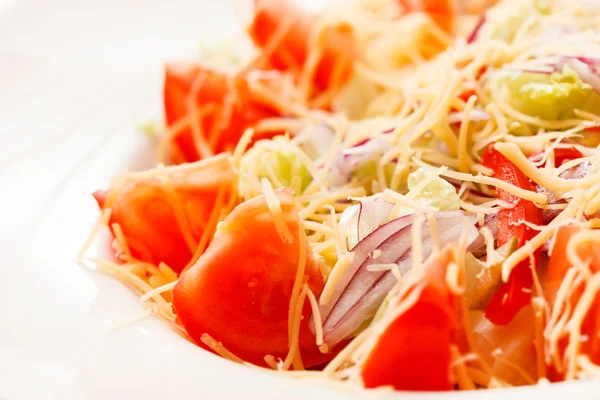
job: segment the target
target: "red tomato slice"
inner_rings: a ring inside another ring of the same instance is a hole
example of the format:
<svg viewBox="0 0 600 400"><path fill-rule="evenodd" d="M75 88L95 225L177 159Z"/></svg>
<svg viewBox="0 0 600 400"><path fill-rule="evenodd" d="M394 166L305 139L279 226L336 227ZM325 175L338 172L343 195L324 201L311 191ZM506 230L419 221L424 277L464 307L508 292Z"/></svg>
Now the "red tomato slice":
<svg viewBox="0 0 600 400"><path fill-rule="evenodd" d="M299 71L306 61L308 50L308 38L310 37L312 20L318 17L299 8L290 0L254 0L255 10L254 19L249 29L250 36L258 47L264 48L275 34L280 24L290 18L293 18L292 27L272 54L269 61L269 66L282 70ZM339 87L349 79L352 71L352 62L355 57L355 44L352 26L345 24L340 24L325 27L319 38L319 44L322 50L322 56L317 65L313 82L318 92L322 92L331 87Z"/></svg>
<svg viewBox="0 0 600 400"><path fill-rule="evenodd" d="M180 272L190 260L192 255L177 220L175 212L168 199L168 195L163 183L155 178L138 181L131 181L124 184L111 202L107 204L110 191L98 191L93 194L101 209L111 208L110 224L119 223L132 254L136 258L157 265L163 261L176 272ZM210 217L216 196L220 185L226 185L227 193L234 177L232 171L218 164L208 167L185 176L172 176L171 181L182 208L189 223L195 240L199 241L204 231L205 226Z"/></svg>
<svg viewBox="0 0 600 400"><path fill-rule="evenodd" d="M269 64L276 68L284 70L289 69L294 69L298 70L303 64L306 58L307 48L306 44L310 33L311 15L295 5L292 1L286 0L254 0L254 18L249 29L249 33L255 44L261 48L265 46L276 32L279 25L287 19L289 19L291 24L291 28L284 36L276 50L272 54Z"/></svg>
<svg viewBox="0 0 600 400"><path fill-rule="evenodd" d="M173 305L179 321L192 338L199 343L202 335L207 333L240 358L258 365L265 365L264 356L269 355L284 359L288 351L288 312L292 291L299 262L299 217L292 197L287 191L277 191L287 225L294 238L293 243L284 243L277 232L272 215L263 195L241 204L224 220L211 244L195 265L183 274L173 290ZM300 334L300 350L305 366L320 364L333 356L320 354L315 344L315 338L307 326L311 306L306 302L303 310ZM305 281L317 297L320 293L324 284L317 262L308 246L306 252Z"/></svg>
<svg viewBox="0 0 600 400"><path fill-rule="evenodd" d="M452 389L450 378L451 345L457 342L457 334L459 323L460 311L458 296L451 292L446 283L446 271L448 264L454 260L454 254L450 246L441 252L439 256L426 265L422 291L415 305L392 322L383 333L362 367L362 376L365 386L369 388L390 385L399 390L424 390L439 391Z"/></svg>
<svg viewBox="0 0 600 400"><path fill-rule="evenodd" d="M216 154L234 149L245 129L264 118L281 115L279 110L249 92L247 81L251 75L253 79L269 80L265 84L278 93L277 88L282 85L281 81L285 78L282 74L276 71L252 71L245 75L236 78L200 65L190 64L168 64L166 70L164 92L164 105L167 124L171 126L188 114L188 98L191 93L194 83L199 84L198 90L194 100L198 107L213 105L215 108L212 113L205 115L202 121L202 128L205 137L212 151ZM186 128L176 136L172 143L183 156L183 162L197 161L201 158L194 143L191 128ZM230 107L225 107L226 102L230 102Z"/></svg>
<svg viewBox="0 0 600 400"><path fill-rule="evenodd" d="M202 65L180 63L166 65L163 93L165 113L165 119L169 127L188 114L188 97L196 80L202 75L195 101L197 105L206 105L211 103L221 105L228 91L228 84L229 78L224 74L210 69ZM193 142L191 130L188 128L179 134L175 139L173 144L184 157L186 162L198 161L200 157ZM215 119L208 118L203 125L204 132L209 132Z"/></svg>
<svg viewBox="0 0 600 400"><path fill-rule="evenodd" d="M530 302L533 283L533 276L527 259L515 267L508 280L492 298L486 310L486 317L495 324L502 325L509 323L519 310ZM542 217L542 210L536 207L533 202L521 199L497 187L496 192L499 199L516 206L509 209L502 209L498 214L499 225L498 246L501 246L513 238L517 238L517 247L522 247L528 241L536 235L536 231L520 222L524 221L539 225L543 224ZM535 192L536 187L517 167L495 149L493 143L488 146L483 158L483 164L494 171L493 176L498 179L508 182L523 189ZM535 253L536 261L539 260L539 253Z"/></svg>
<svg viewBox="0 0 600 400"><path fill-rule="evenodd" d="M315 73L314 82L318 90L323 91L332 86L340 86L350 78L352 73L352 63L356 55L356 48L352 26L345 24L339 24L332 26L327 26L323 31L320 38L320 44L323 48L323 55L318 65Z"/></svg>

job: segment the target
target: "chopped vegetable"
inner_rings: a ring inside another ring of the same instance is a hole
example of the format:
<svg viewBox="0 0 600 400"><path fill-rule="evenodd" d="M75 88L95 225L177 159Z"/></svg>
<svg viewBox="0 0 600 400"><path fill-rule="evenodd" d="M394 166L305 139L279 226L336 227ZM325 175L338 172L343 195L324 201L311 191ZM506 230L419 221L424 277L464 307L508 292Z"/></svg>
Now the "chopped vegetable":
<svg viewBox="0 0 600 400"><path fill-rule="evenodd" d="M308 40L311 36L311 27L318 16L309 13L298 7L291 0L254 0L255 14L249 32L255 44L264 50L270 45L272 40L277 40L277 51L271 51L268 60L268 66L283 70L298 71L306 61L308 53ZM318 45L321 51L321 57L317 61L312 82L318 91L324 91L331 88L340 87L350 78L352 71L352 62L355 56L355 47L352 27L346 24L326 25L318 38ZM277 35L283 35L280 39Z"/></svg>
<svg viewBox="0 0 600 400"><path fill-rule="evenodd" d="M262 189L258 183L263 177L268 179L274 188L281 188L286 187L292 189L295 195L301 195L308 185L312 180L311 176L302 160L299 159L298 155L285 148L284 144L290 144L289 138L283 137L277 137L270 141L264 141L258 142L256 146L249 150L242 159L240 165L240 178L239 182L240 192L247 198L252 198L262 193ZM256 184L256 187L252 187L252 183ZM257 168L257 171L253 171L252 168Z"/></svg>
<svg viewBox="0 0 600 400"><path fill-rule="evenodd" d="M164 87L164 98L166 124L173 130L186 116L191 120L167 139L172 141L171 160L177 163L195 161L210 155L233 150L245 129L252 126L261 119L279 115L280 111L271 104L251 93L248 85L250 80L259 81L268 86L277 87L286 77L276 72L265 72L255 71L234 80L232 76L200 65L191 64L167 65ZM198 132L194 132L193 124L198 123ZM195 93L191 104L189 97Z"/></svg>
<svg viewBox="0 0 600 400"><path fill-rule="evenodd" d="M530 302L533 279L529 260L524 260L512 272L509 279L492 298L486 310L486 317L495 324L508 324L519 310ZM513 237L517 237L517 248L524 246L537 232L525 223L542 225L542 211L530 201L519 198L499 188L495 188L498 198L509 204L514 204L513 208L503 208L498 213L499 224L498 245L501 246L510 241ZM488 146L482 162L493 171L494 177L523 189L535 192L536 187L517 167L495 149L493 143ZM534 252L534 260L539 258L539 252Z"/></svg>
<svg viewBox="0 0 600 400"><path fill-rule="evenodd" d="M265 365L264 357L268 355L285 360L290 344L288 334L288 313L298 268L305 270L300 280L307 283L309 288L317 297L323 288L323 281L318 265L299 228L298 214L291 195L285 191L278 191L276 195L281 205L285 227L292 235L292 242L285 242L278 233L276 216L272 215L263 195L237 206L220 226L210 246L194 266L184 273L173 290L173 306L181 324L198 344L202 335L207 333L233 353L244 360L259 365ZM303 308L299 334L299 347L305 367L325 362L331 355L322 355L316 347L314 335L310 331L307 324L310 307L307 301Z"/></svg>
<svg viewBox="0 0 600 400"><path fill-rule="evenodd" d="M448 265L457 259L450 244L443 251L424 266L423 279L419 286L421 292L414 305L394 319L381 335L362 367L361 374L365 386L369 388L390 385L399 390L439 391L452 389L452 384L450 376L451 346L456 343L460 320L459 297L451 291L446 282L446 272Z"/></svg>
<svg viewBox="0 0 600 400"><path fill-rule="evenodd" d="M547 283L544 291L552 311L554 307L566 307L562 305L557 305L557 294L569 270L578 267L573 265L569 256L569 242L576 234L586 232L594 232L575 225L567 225L559 228L548 266ZM600 338L598 334L600 327L600 297L596 294L586 312L579 331L581 335L581 352L586 355L596 364L600 363ZM600 271L600 247L597 242L584 242L576 248L576 255L589 266L589 271L594 274ZM566 301L572 305L577 305L586 287L586 282L582 284L575 286L568 292ZM561 353L565 351L568 340L559 343ZM564 380L564 372L557 372L557 376ZM568 313L568 310L563 312Z"/></svg>
<svg viewBox="0 0 600 400"><path fill-rule="evenodd" d="M500 90L505 84L508 89L509 103L519 111L525 114L549 120L557 120L573 117L573 109L590 110L596 109L600 102L600 96L594 92L591 86L583 82L574 70L566 65L561 71L550 74L529 72L520 72L505 70L497 70L490 73L489 78L491 82L489 88L494 91Z"/></svg>
<svg viewBox="0 0 600 400"><path fill-rule="evenodd" d="M223 191L223 198L227 198L230 192L234 176L227 162L213 163L189 173L182 172L170 174L162 180L156 177L138 180L132 178L119 186L113 187L106 191L98 191L93 194L102 210L110 209L109 227L119 224L132 256L139 260L158 265L162 261L178 273L191 261L196 246L205 233L205 229L211 230L208 234L210 239L215 227L209 224L213 208L222 207L215 203L219 190ZM189 232L183 231L186 225Z"/></svg>
<svg viewBox="0 0 600 400"><path fill-rule="evenodd" d="M451 211L460 209L460 199L454 186L447 181L431 172L422 168L420 168L408 175L408 186L409 190L415 190L421 181L428 179L430 182L420 191L416 195L414 199L422 203L426 206L434 207L441 211Z"/></svg>
<svg viewBox="0 0 600 400"><path fill-rule="evenodd" d="M410 214L384 224L360 241L353 249L354 256L351 263L345 269L338 281L332 296L321 306L321 313L324 323L324 341L332 347L356 331L363 322L373 316L387 294L397 281L396 275L389 269L381 271L371 271L369 265L385 265L396 264L399 273L405 273L412 268L412 231L416 218L415 214ZM439 232L438 245L442 247L459 239L463 231L467 228L467 246L478 236L476 230L469 217L458 211L437 213L435 216L437 228ZM421 225L421 255L425 260L432 254L434 246L428 221ZM376 250L380 253L376 258L373 254Z"/></svg>
<svg viewBox="0 0 600 400"><path fill-rule="evenodd" d="M345 241L348 250L352 250L358 243L384 223L388 222L390 213L394 205L375 197L368 197L360 200L359 204L348 207L343 213L339 225L339 229Z"/></svg>
<svg viewBox="0 0 600 400"><path fill-rule="evenodd" d="M483 310L487 307L493 296L500 288L503 284L501 275L502 263L516 248L517 244L517 238L513 236L513 239L509 241L496 250L500 258L488 261L487 265L473 256L471 253L467 253L465 257L466 286L464 295L470 310Z"/></svg>

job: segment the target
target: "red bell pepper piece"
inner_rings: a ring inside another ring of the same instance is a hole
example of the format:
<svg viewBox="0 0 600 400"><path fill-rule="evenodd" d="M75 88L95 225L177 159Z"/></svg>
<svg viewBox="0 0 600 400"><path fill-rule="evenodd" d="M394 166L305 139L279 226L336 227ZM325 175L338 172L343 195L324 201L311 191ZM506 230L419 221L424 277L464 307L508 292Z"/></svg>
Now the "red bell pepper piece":
<svg viewBox="0 0 600 400"><path fill-rule="evenodd" d="M498 325L504 325L510 322L520 309L529 303L531 299L531 291L533 284L533 277L529 260L525 260L514 268L508 280L492 298L486 310L486 317L492 322ZM498 212L499 230L497 244L501 246L513 238L517 237L517 247L522 247L528 241L536 235L536 231L521 222L527 222L538 225L542 225L542 210L538 208L530 201L519 198L501 189L496 188L497 197L501 200L510 204L514 204L513 208L502 209ZM535 192L536 188L533 182L510 161L495 149L493 143L488 146L483 157L483 165L493 170L493 177L509 183L526 190ZM539 253L535 254L536 265L539 258Z"/></svg>

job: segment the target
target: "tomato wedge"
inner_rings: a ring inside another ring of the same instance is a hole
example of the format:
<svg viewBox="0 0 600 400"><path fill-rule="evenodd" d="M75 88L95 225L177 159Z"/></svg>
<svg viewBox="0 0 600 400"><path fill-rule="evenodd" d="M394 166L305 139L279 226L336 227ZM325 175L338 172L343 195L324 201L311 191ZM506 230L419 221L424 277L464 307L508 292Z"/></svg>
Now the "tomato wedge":
<svg viewBox="0 0 600 400"><path fill-rule="evenodd" d="M269 355L284 359L288 351L288 310L299 262L301 241L307 239L299 237L299 219L292 195L287 191L277 191L277 196L280 202L286 224L294 239L290 244L282 241L264 196L256 197L236 207L220 226L211 244L195 265L183 274L173 290L173 305L179 322L193 339L199 343L202 335L207 333L243 360L259 365L265 365L264 356ZM299 345L303 361L306 367L322 363L333 356L320 354L315 343L315 338L308 326L310 306L306 301L302 314ZM319 267L309 247L307 245L304 280L317 297L324 285Z"/></svg>
<svg viewBox="0 0 600 400"><path fill-rule="evenodd" d="M399 390L422 390L440 391L453 389L450 377L451 345L457 343L458 330L460 317L459 297L450 291L446 282L446 274L447 266L456 259L451 246L448 246L425 266L425 273L422 283L422 291L416 303L408 310L395 319L386 329L372 350L362 368L362 376L365 386L369 388L390 385Z"/></svg>
<svg viewBox="0 0 600 400"><path fill-rule="evenodd" d="M180 64L167 64L165 75L164 92L165 117L168 126L172 127L182 118L188 115L189 109L188 99L192 92L194 85L199 85L195 91L194 104L201 109L209 110L201 117L202 136L214 154L233 150L246 128L250 127L261 119L281 115L280 111L274 104L252 94L248 87L250 79L260 81L277 94L286 78L282 73L275 71L259 71L253 70L244 75L235 77L199 64ZM193 162L202 158L195 145L191 128L187 127L174 136L172 144L182 159L175 159L176 162Z"/></svg>
<svg viewBox="0 0 600 400"><path fill-rule="evenodd" d="M173 206L169 199L169 193L158 177L140 180L130 180L121 187L97 192L93 194L101 209L111 208L109 227L116 222L120 225L132 256L140 260L157 265L163 261L176 272L180 272L187 264L193 255L180 226ZM191 229L190 234L196 243L200 240L208 223L220 186L223 185L224 196L229 192L234 175L224 159L225 163L215 163L189 174L175 174L169 178L178 202Z"/></svg>
<svg viewBox="0 0 600 400"><path fill-rule="evenodd" d="M503 325L509 323L519 310L530 302L533 283L533 276L527 259L514 268L508 280L492 298L486 310L486 318L495 324ZM521 199L497 187L496 192L499 199L515 206L509 209L503 209L498 212L499 231L498 236L498 246L501 246L513 238L517 237L517 248L522 247L525 243L536 235L536 231L521 222L527 222L538 225L542 224L542 210L536 207L533 202ZM493 177L508 182L523 189L535 192L536 187L516 166L494 148L493 143L488 146L483 157L483 164L493 170ZM539 259L539 252L535 254L536 264Z"/></svg>
<svg viewBox="0 0 600 400"><path fill-rule="evenodd" d="M572 266L567 255L567 249L570 238L579 232L587 228L571 225L559 227L548 266L547 283L545 290L546 297L551 308L554 307L558 290L568 271ZM581 351L589 356L592 362L596 364L600 364L600 338L598 334L600 331L600 297L597 295L582 324L582 334L586 336L587 340L581 342ZM588 260L590 264L590 268L593 273L598 273L600 270L600 246L595 243L584 243L578 247L577 252L579 257L583 260ZM572 307L575 307L581 296L585 288L585 284L580 286L570 294L569 300ZM567 343L563 343L562 352Z"/></svg>
<svg viewBox="0 0 600 400"><path fill-rule="evenodd" d="M197 105L205 105L212 104L218 107L222 104L228 91L228 77L224 74L201 65L188 63L174 63L166 65L165 78L163 93L166 125L171 126L188 114L188 99L194 83L200 74L203 77L194 100ZM174 138L173 143L183 157L182 163L196 161L201 158L195 146L190 128L188 128ZM211 128L211 122L208 118L202 125L204 132L209 132Z"/></svg>
<svg viewBox="0 0 600 400"><path fill-rule="evenodd" d="M272 54L269 60L271 66L282 70L293 69L300 70L306 58L307 48L306 44L310 34L310 27L312 15L295 5L291 0L254 0L254 17L249 29L249 34L256 45L261 48L268 44L282 22L290 23L290 29L283 37L277 49Z"/></svg>
<svg viewBox="0 0 600 400"><path fill-rule="evenodd" d="M255 9L254 18L248 31L255 44L261 48L265 48L278 33L278 29L282 23L290 23L290 29L283 37L277 48L269 57L269 67L297 72L304 66L308 53L308 43L311 33L311 24L317 16L301 9L288 0L254 0ZM339 87L349 79L352 71L352 62L356 55L353 27L347 24L337 24L324 27L318 39L318 45L322 52L321 57L317 64L313 80L317 90L316 95L332 87Z"/></svg>

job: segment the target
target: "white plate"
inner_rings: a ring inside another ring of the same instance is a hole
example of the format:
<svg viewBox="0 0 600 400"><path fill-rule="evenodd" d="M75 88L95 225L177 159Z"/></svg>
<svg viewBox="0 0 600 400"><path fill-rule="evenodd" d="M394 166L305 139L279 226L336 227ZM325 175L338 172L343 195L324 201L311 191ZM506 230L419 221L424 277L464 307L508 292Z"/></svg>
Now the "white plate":
<svg viewBox="0 0 600 400"><path fill-rule="evenodd" d="M284 378L269 372L233 364L205 352L178 336L159 320L151 318L108 332L112 324L140 312L138 298L120 283L76 265L75 256L98 213L89 192L106 186L111 175L125 168L141 168L152 160L151 141L133 129L141 120L160 115L160 89L163 60L192 56L198 38L214 43L234 32L237 26L228 2L189 0L119 0L91 1L0 0L0 245L0 399L156 399L179 398L223 399L336 399L381 397L381 392L344 393L318 384ZM598 398L599 384L591 383L543 388L479 393L475 395L447 394L443 398L525 398L543 393L546 399L575 395L581 398ZM441 395L395 394L393 398L441 398Z"/></svg>

